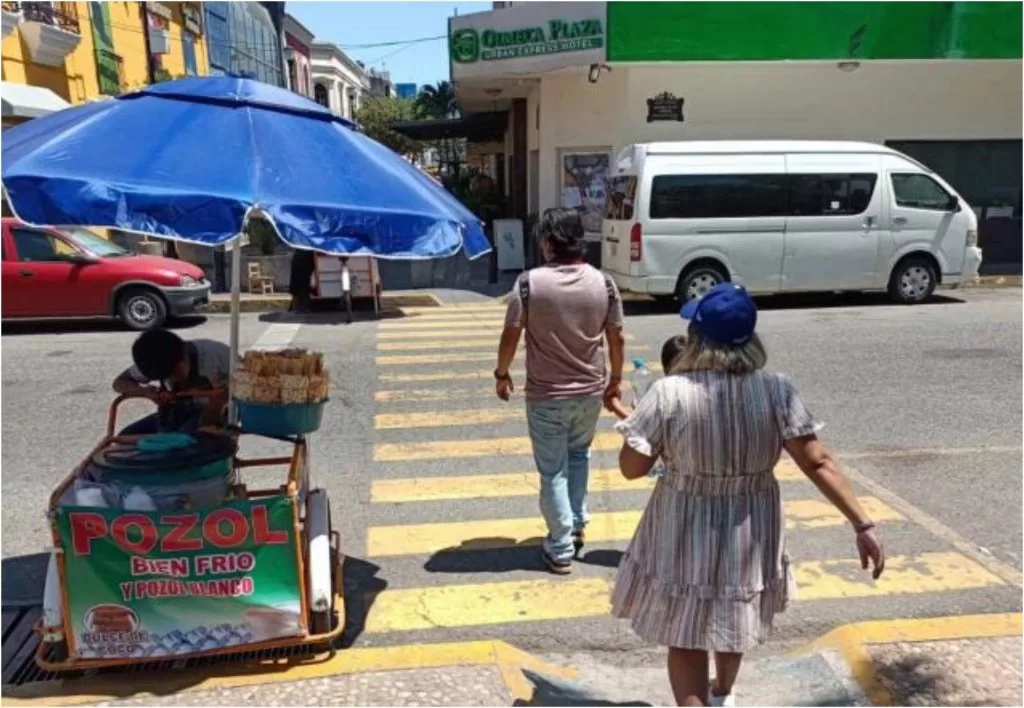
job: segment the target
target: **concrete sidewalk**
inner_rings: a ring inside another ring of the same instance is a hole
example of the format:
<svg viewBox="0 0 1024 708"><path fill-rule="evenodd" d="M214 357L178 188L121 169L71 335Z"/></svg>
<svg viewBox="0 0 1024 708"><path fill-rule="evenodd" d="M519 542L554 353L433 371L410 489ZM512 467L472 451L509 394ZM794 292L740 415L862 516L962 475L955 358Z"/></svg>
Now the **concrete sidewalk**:
<svg viewBox="0 0 1024 708"><path fill-rule="evenodd" d="M232 706L252 704L280 706L334 705L347 706L609 706L670 705L674 703L662 660L632 666L615 652L535 657L499 641L346 650L288 666L283 660L163 673L138 673L4 690L4 705L74 705ZM791 655L747 659L736 688L737 705L753 706L980 705L1021 706L1021 614L1007 614L867 622L844 626Z"/></svg>

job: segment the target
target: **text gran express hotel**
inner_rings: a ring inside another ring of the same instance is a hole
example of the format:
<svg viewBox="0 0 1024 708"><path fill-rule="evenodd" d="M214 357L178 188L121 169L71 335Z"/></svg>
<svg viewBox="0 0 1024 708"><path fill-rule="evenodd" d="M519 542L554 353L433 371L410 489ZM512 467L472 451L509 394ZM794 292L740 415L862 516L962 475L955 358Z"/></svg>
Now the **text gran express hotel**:
<svg viewBox="0 0 1024 708"><path fill-rule="evenodd" d="M1021 4L1014 2L801 2L765 3L530 2L497 4L492 11L449 18L450 71L466 121L488 114L495 134L475 137L468 153L490 169L507 194L511 216L523 218L557 205L581 207L590 237L596 241L605 204L604 179L613 157L621 147L635 142L733 139L813 139L860 140L887 144L913 156L945 176L978 212L986 264L1021 262L1021 153L1022 121Z"/></svg>

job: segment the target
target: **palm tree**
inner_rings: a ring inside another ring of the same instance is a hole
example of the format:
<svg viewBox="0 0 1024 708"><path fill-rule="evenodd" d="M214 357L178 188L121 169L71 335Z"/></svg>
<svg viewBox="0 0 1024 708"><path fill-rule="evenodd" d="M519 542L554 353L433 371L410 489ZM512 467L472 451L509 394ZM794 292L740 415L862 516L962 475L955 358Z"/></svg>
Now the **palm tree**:
<svg viewBox="0 0 1024 708"><path fill-rule="evenodd" d="M450 118L459 116L457 100L453 86L447 81L441 81L434 85L427 85L423 87L415 100L417 112L421 118Z"/></svg>

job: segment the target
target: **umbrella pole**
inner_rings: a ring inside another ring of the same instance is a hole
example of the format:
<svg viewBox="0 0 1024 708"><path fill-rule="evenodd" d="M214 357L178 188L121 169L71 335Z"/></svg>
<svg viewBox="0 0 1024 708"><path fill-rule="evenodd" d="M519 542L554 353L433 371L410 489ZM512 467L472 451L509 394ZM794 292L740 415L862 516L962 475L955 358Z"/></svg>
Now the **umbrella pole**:
<svg viewBox="0 0 1024 708"><path fill-rule="evenodd" d="M240 236L235 238L231 245L232 256L231 267L231 301L230 310L231 314L230 331L230 358L232 370L232 374L229 378L229 424L237 424L237 412L234 402L234 395L233 372L239 357L240 303L241 269L241 244L242 240Z"/></svg>

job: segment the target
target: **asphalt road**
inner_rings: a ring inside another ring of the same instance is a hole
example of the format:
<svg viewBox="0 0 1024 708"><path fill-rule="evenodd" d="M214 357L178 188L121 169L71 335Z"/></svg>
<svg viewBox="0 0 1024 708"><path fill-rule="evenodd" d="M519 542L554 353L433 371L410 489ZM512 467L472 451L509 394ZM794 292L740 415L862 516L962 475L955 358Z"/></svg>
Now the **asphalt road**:
<svg viewBox="0 0 1024 708"><path fill-rule="evenodd" d="M496 637L537 652L622 652L622 662L642 662L652 659L625 624L609 619L601 604L628 536L628 515L642 509L648 491L594 485L591 510L604 516L592 527L608 541L594 540L567 580L541 572L533 534L521 532L538 516L536 496L511 489L531 481L531 459L520 447L526 424L517 418L523 401L503 404L494 398L489 373L500 311L469 308L345 325L328 316L315 316L297 327L281 317L243 317L242 346L250 346L271 327L326 353L333 380L332 402L312 446L314 479L329 490L348 559L345 568L349 620L348 643L372 645ZM764 651L778 651L844 623L864 619L1020 611L1021 525L1022 306L1020 289L956 293L924 307L895 307L876 297L764 299L759 325L773 368L791 374L809 407L829 424L822 435L853 474L859 494L873 498L887 519L881 526L892 562L889 583L874 587L848 563L855 555L851 534L827 511L815 506L816 490L793 474L782 490L795 511L790 546L801 582L801 598L777 622L779 639ZM102 436L112 379L128 362L133 334L112 326L3 326L2 537L4 603L40 594L38 555L49 547L44 508L50 491ZM626 329L647 359L656 363L661 341L682 328L678 316L631 304ZM183 327L184 336L227 339L228 319L217 315ZM611 448L594 453L595 469L615 467ZM275 448L272 442L246 443L243 453L258 454ZM462 479L471 475L497 475L487 481Z"/></svg>

